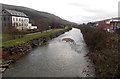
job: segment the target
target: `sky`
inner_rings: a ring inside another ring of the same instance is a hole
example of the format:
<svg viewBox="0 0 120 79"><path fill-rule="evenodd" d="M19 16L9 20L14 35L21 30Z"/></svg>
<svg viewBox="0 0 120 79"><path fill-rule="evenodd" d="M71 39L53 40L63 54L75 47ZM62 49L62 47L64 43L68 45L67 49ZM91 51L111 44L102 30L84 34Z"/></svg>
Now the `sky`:
<svg viewBox="0 0 120 79"><path fill-rule="evenodd" d="M22 6L34 9L40 11L42 11L54 14L57 16L61 17L61 18L69 21L74 22L79 24L84 23L95 21L97 21L110 18L117 17L118 15L118 3L120 0L0 0L0 3L8 4L13 5Z"/></svg>

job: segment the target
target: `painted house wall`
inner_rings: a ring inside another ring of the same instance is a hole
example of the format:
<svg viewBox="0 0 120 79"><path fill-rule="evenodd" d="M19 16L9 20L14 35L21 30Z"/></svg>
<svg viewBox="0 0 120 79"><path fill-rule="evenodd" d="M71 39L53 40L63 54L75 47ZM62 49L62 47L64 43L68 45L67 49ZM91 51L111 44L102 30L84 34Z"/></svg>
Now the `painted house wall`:
<svg viewBox="0 0 120 79"><path fill-rule="evenodd" d="M11 16L2 16L2 26L6 27L7 25L9 27L13 25L11 24L12 22Z"/></svg>
<svg viewBox="0 0 120 79"><path fill-rule="evenodd" d="M9 26L9 27L13 25L11 24L12 22L11 16L8 12L4 11L0 14L2 16L1 20L2 18L2 26L5 26L3 27L8 26Z"/></svg>
<svg viewBox="0 0 120 79"><path fill-rule="evenodd" d="M1 12L3 13L0 14L1 17L2 15L1 21L2 19L2 27L7 27L5 26L10 27L12 26L19 30L27 30L28 28L27 27L29 23L29 18L27 17L20 16L16 16L10 15L10 13L5 10Z"/></svg>
<svg viewBox="0 0 120 79"><path fill-rule="evenodd" d="M12 26L16 27L18 30L26 30L29 23L29 18L23 17L12 16Z"/></svg>

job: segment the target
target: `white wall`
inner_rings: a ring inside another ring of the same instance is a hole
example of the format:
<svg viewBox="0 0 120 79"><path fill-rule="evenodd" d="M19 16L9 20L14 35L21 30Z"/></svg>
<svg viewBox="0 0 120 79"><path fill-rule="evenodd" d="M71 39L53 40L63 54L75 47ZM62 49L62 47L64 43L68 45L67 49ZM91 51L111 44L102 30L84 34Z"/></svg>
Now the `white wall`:
<svg viewBox="0 0 120 79"><path fill-rule="evenodd" d="M29 18L22 17L12 16L12 26L14 26L18 29L22 29L20 30L24 29L27 29L27 27L29 23Z"/></svg>

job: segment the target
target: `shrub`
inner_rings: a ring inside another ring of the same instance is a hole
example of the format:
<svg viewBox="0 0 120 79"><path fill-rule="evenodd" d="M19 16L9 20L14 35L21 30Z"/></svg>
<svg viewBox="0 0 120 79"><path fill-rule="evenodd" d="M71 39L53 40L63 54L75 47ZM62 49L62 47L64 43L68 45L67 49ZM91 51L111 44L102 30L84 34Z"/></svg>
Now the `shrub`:
<svg viewBox="0 0 120 79"><path fill-rule="evenodd" d="M107 31L103 31L101 28L89 27L83 26L85 27L80 27L81 31L83 34L84 39L86 43L87 44L90 51L87 55L88 55L95 65L96 71L96 77L119 77L120 73L120 51L119 53L120 47L120 36L118 34L114 33L108 33Z"/></svg>

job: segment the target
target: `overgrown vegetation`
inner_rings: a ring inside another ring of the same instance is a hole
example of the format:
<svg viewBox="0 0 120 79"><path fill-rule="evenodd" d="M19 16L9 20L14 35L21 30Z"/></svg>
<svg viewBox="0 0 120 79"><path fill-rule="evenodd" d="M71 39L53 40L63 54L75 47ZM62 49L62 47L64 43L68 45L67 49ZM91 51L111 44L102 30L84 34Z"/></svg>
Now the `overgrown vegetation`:
<svg viewBox="0 0 120 79"><path fill-rule="evenodd" d="M20 44L28 40L39 37L51 34L52 33L63 30L65 29L54 29L46 32L45 32L34 34L29 35L25 35L18 39L11 40L3 42L2 45L2 46L7 47L15 45Z"/></svg>
<svg viewBox="0 0 120 79"><path fill-rule="evenodd" d="M120 75L120 35L116 33L109 33L106 31L101 30L103 29L91 27L86 26L82 27L83 26L79 27L79 30L80 28L83 34L84 39L90 51L87 55L92 60L95 65L96 77L119 77Z"/></svg>

